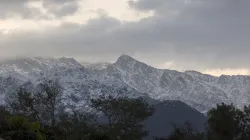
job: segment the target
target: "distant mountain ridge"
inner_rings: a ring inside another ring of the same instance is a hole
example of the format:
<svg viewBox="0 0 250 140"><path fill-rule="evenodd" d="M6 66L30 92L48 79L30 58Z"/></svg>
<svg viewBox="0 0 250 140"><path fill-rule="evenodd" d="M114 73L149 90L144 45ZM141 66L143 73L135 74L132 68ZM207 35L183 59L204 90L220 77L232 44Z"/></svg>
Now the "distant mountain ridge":
<svg viewBox="0 0 250 140"><path fill-rule="evenodd" d="M107 63L93 64L85 67L74 59L70 58L47 59L45 58L26 58L9 60L0 63L0 89L4 89L9 81L11 79L15 81L10 83L14 86L9 90L7 89L0 91L0 100L19 85L28 81L35 83L40 77L58 78L65 89L64 93L65 105L70 106L84 107L88 108L88 104L87 99L97 97L103 94L111 94L115 96L127 96L132 97L148 96L159 101L172 100L179 100L187 104L201 112L205 112L213 107L218 103L224 102L227 103L232 103L241 108L242 107L250 102L250 76L226 76L224 75L217 77L193 71L180 72L172 70L164 70L154 68L127 55L121 55L114 64ZM8 86L12 86L9 83Z"/></svg>

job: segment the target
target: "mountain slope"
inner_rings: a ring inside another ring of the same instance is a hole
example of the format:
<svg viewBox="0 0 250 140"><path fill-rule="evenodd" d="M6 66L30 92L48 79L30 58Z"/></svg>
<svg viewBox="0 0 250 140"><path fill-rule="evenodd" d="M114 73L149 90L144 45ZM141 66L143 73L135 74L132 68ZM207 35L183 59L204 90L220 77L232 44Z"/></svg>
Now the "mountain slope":
<svg viewBox="0 0 250 140"><path fill-rule="evenodd" d="M43 77L53 78L59 79L65 90L64 93L65 104L69 106L88 106L87 98L96 98L101 94L111 94L115 96L125 95L130 97L147 96L154 99L162 101L169 100L179 100L187 104L201 112L205 112L213 107L217 104L222 102L234 104L240 108L246 105L250 102L250 76L224 76L216 77L193 71L180 72L172 70L167 70L157 69L138 61L127 55L123 55L113 64L105 63L89 65L85 67L72 58L44 59L46 58L26 58L16 59L0 62L0 87L4 88L6 84L6 78L10 77L17 80L17 84L13 84L15 87L28 81L30 81L35 84ZM0 91L1 101L5 95L13 91L8 88L6 90ZM75 101L78 97L81 102L75 102L69 97L73 97ZM124 93L118 93L122 91Z"/></svg>
<svg viewBox="0 0 250 140"><path fill-rule="evenodd" d="M155 113L144 122L145 128L149 133L149 136L145 139L151 140L153 136L154 137L166 137L173 131L174 127L173 125L179 126L183 126L186 122L190 123L195 130L199 131L203 131L204 129L205 123L207 119L205 116L196 110L192 108L186 104L180 101L165 101L159 103L155 105Z"/></svg>
<svg viewBox="0 0 250 140"><path fill-rule="evenodd" d="M183 127L186 122L192 124L192 128L195 130L199 131L203 131L205 128L205 122L207 121L207 117L202 114L196 110L192 108L186 104L180 101L167 101L161 102L150 98L146 96L142 97L153 106L154 106L155 110L154 114L148 118L143 122L144 128L144 130L149 132L148 136L143 139L146 140L151 140L155 137L165 137L169 136L172 131L174 130L174 126L181 127ZM100 123L107 124L108 120L106 116L101 116L98 120Z"/></svg>
<svg viewBox="0 0 250 140"><path fill-rule="evenodd" d="M249 94L250 90L249 86L250 78L249 76L227 76L215 77L210 75L202 74L198 72L193 71L181 72L170 70L163 70L154 68L136 60L129 56L123 54L117 61L114 66L118 71L116 75L120 75L119 79L141 92L146 93L152 98L159 100L179 100L184 102L202 112L205 112L213 107L217 104L222 102L229 103L233 103L239 107L243 107L245 105L250 101Z"/></svg>
<svg viewBox="0 0 250 140"><path fill-rule="evenodd" d="M25 58L21 59L12 60L4 62L0 66L0 90L0 96L1 104L3 104L5 96L14 92L20 86L30 81L34 86L38 84L43 78L54 79L58 79L64 90L62 97L63 104L68 108L78 109L86 111L90 109L89 103L91 98L96 98L101 95L108 94L106 95L137 97L143 94L129 86L123 83L112 83L108 84L99 82L92 78L92 70L84 67L79 63L75 60L71 58L48 59L40 58ZM10 80L19 82L9 82Z"/></svg>

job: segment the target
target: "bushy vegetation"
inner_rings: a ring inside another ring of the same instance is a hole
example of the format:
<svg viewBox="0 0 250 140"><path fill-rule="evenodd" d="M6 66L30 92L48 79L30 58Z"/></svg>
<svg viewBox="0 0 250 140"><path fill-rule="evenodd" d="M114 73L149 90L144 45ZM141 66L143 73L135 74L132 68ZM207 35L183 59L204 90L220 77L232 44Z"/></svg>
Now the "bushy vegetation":
<svg viewBox="0 0 250 140"><path fill-rule="evenodd" d="M154 108L141 98L133 99L125 97L119 97L115 98L110 96L106 97L102 96L96 99L91 99L91 107L97 111L93 114L74 110L66 111L61 101L62 95L62 89L60 85L57 81L49 80L44 80L35 87L29 89L21 86L16 92L8 96L6 100L7 106L0 108L0 138L7 140L141 140L149 134L143 129L144 127L142 122L154 113ZM192 125L187 123L184 128L175 128L171 135L165 138L153 138L156 140L250 140L250 107L245 107L242 111L232 105L227 105L222 103L208 112L208 120L206 124L204 124L206 128L204 132L198 132L192 129ZM101 114L104 121L100 123L99 116L96 114Z"/></svg>
<svg viewBox="0 0 250 140"><path fill-rule="evenodd" d="M96 111L94 114L72 110L66 111L61 101L62 95L62 89L59 82L45 79L34 88L29 89L23 86L19 88L16 92L7 96L6 101L6 107L1 107L0 120L0 137L9 140L114 140L118 139L127 140L134 140L141 139L148 134L144 131L141 122L153 114L153 107L148 105L142 98L132 99L125 97L114 98L110 96L97 98L91 100L92 106ZM96 120L100 117L95 114L100 114L106 118L107 118L107 123L100 123Z"/></svg>
<svg viewBox="0 0 250 140"><path fill-rule="evenodd" d="M218 105L217 106L217 107L210 110L207 115L208 115L208 119L205 132L200 133L200 132L193 131L192 126L191 128L188 124L186 128L176 128L172 134L167 138L160 138L157 140L250 140L250 106L246 107L246 105L243 110L241 110L237 108L232 105L227 105L223 103Z"/></svg>

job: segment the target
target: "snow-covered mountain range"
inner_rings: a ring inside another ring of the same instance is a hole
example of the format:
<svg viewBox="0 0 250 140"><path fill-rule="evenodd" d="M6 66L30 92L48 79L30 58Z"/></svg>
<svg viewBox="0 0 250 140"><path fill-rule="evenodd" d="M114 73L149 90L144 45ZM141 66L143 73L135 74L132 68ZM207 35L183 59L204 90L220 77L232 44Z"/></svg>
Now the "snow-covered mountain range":
<svg viewBox="0 0 250 140"><path fill-rule="evenodd" d="M219 77L204 74L194 71L178 72L178 71L158 69L154 68L136 60L128 55L123 55L114 63L102 63L84 66L72 58L44 59L46 58L27 58L8 60L0 62L0 103L4 103L5 96L11 92L14 92L16 88L28 81L34 84L42 77L55 78L59 79L60 82L64 89L63 99L66 106L78 108L84 108L89 109L89 99L97 97L101 95L128 96L131 97L148 96L154 99L162 101L167 100L179 100L184 102L201 112L205 112L213 107L218 103L224 102L227 103L232 103L241 108L242 107L249 104L250 100L250 76L227 76L223 75Z"/></svg>

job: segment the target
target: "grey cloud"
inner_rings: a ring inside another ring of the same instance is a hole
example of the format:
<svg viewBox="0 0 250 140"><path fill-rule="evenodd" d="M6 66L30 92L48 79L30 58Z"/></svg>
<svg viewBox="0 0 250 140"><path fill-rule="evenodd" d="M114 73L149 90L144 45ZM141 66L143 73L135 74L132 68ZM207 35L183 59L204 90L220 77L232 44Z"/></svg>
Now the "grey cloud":
<svg viewBox="0 0 250 140"><path fill-rule="evenodd" d="M166 0L145 0L135 1L132 0L128 1L129 6L132 6L130 7L135 8L141 10L155 10L155 9L160 7L164 4Z"/></svg>
<svg viewBox="0 0 250 140"><path fill-rule="evenodd" d="M72 23L65 23L60 26L61 27L48 29L47 32L34 33L36 32L29 32L17 34L4 39L5 40L0 40L0 48L2 49L0 52L0 56L4 56L6 53L8 57L10 54L25 56L29 55L36 56L73 56L77 57L86 56L93 56L92 53L97 54L101 52L111 52L108 54L101 54L98 56L103 56L103 55L107 56L111 54L115 51L117 52L119 48L113 51L108 49L106 45L106 40L110 40L110 34L112 34L112 29L121 25L120 21L116 19L108 17L103 17L99 19L93 19L88 21L87 25L80 25ZM109 44L112 42L107 42Z"/></svg>
<svg viewBox="0 0 250 140"><path fill-rule="evenodd" d="M17 14L25 18L29 17L34 16L34 14L38 12L38 11L34 9L30 9L27 5L29 1L30 0L2 0L0 3L0 18L6 18L12 14Z"/></svg>
<svg viewBox="0 0 250 140"><path fill-rule="evenodd" d="M41 2L43 3L43 7L51 14L57 17L58 18L69 15L75 13L78 9L78 5L77 0L2 0L0 3L0 18L9 18L10 15L18 15L25 19L44 18L50 18L50 16L43 13L42 13L40 9L32 7L30 7L27 5L31 2Z"/></svg>
<svg viewBox="0 0 250 140"><path fill-rule="evenodd" d="M152 37L157 40L165 41L174 45L173 50L178 54L187 58L187 59L180 57L174 58L181 62L185 62L185 60L191 60L201 66L200 61L204 62L205 67L250 67L247 61L249 58L248 53L250 52L249 43L249 38L250 30L248 26L250 22L248 15L250 11L247 5L250 5L250 1L242 0L235 1L231 0L214 0L204 1L193 0L188 3L183 2L180 6L175 7L182 7L174 9L180 13L172 17L166 13L168 12L162 13L169 5L173 5L173 0L168 4L166 0L164 4L159 4L159 6L155 6L153 10L156 12L157 16L153 17L149 19L150 25L149 26L155 28L152 32ZM152 4L147 0L140 0L134 3L135 7L139 10ZM168 20L169 17L171 21Z"/></svg>
<svg viewBox="0 0 250 140"><path fill-rule="evenodd" d="M57 4L62 4L74 1L77 1L75 0L43 0L43 1L52 3Z"/></svg>
<svg viewBox="0 0 250 140"><path fill-rule="evenodd" d="M43 4L44 8L48 10L49 12L50 13L56 16L57 17L63 17L68 15L73 14L78 11L79 6L77 2L79 0L43 0Z"/></svg>
<svg viewBox="0 0 250 140"><path fill-rule="evenodd" d="M183 69L222 68L250 68L249 61L250 47L249 39L250 33L248 13L250 13L249 5L250 1L242 0L235 1L233 0L215 0L205 1L191 0L188 4L181 0L177 0L179 2L172 2L176 0L157 1L155 2L162 2L149 7L153 0L140 0L136 2L130 2L130 5L137 10L154 10L156 15L141 20L137 22L130 22L124 23L114 18L105 16L98 19L92 19L85 25L72 24L66 23L57 28L51 29L44 33L28 33L28 35L19 35L0 41L0 55L7 54L30 55L67 56L71 56L93 61L98 60L104 61L113 60L122 53L130 54L139 58L151 64L162 63L169 61L175 62L178 68ZM176 14L169 14L168 11L176 11ZM171 4L171 8L167 10L163 7L166 5L167 9ZM137 6L145 1L142 6Z"/></svg>
<svg viewBox="0 0 250 140"><path fill-rule="evenodd" d="M182 7L180 6L184 6L185 2L184 0L141 0L133 1L135 0L131 0L129 1L128 2L128 3L131 8L135 8L135 9L143 11L154 10L158 12L161 11L165 11L174 10L180 8Z"/></svg>

